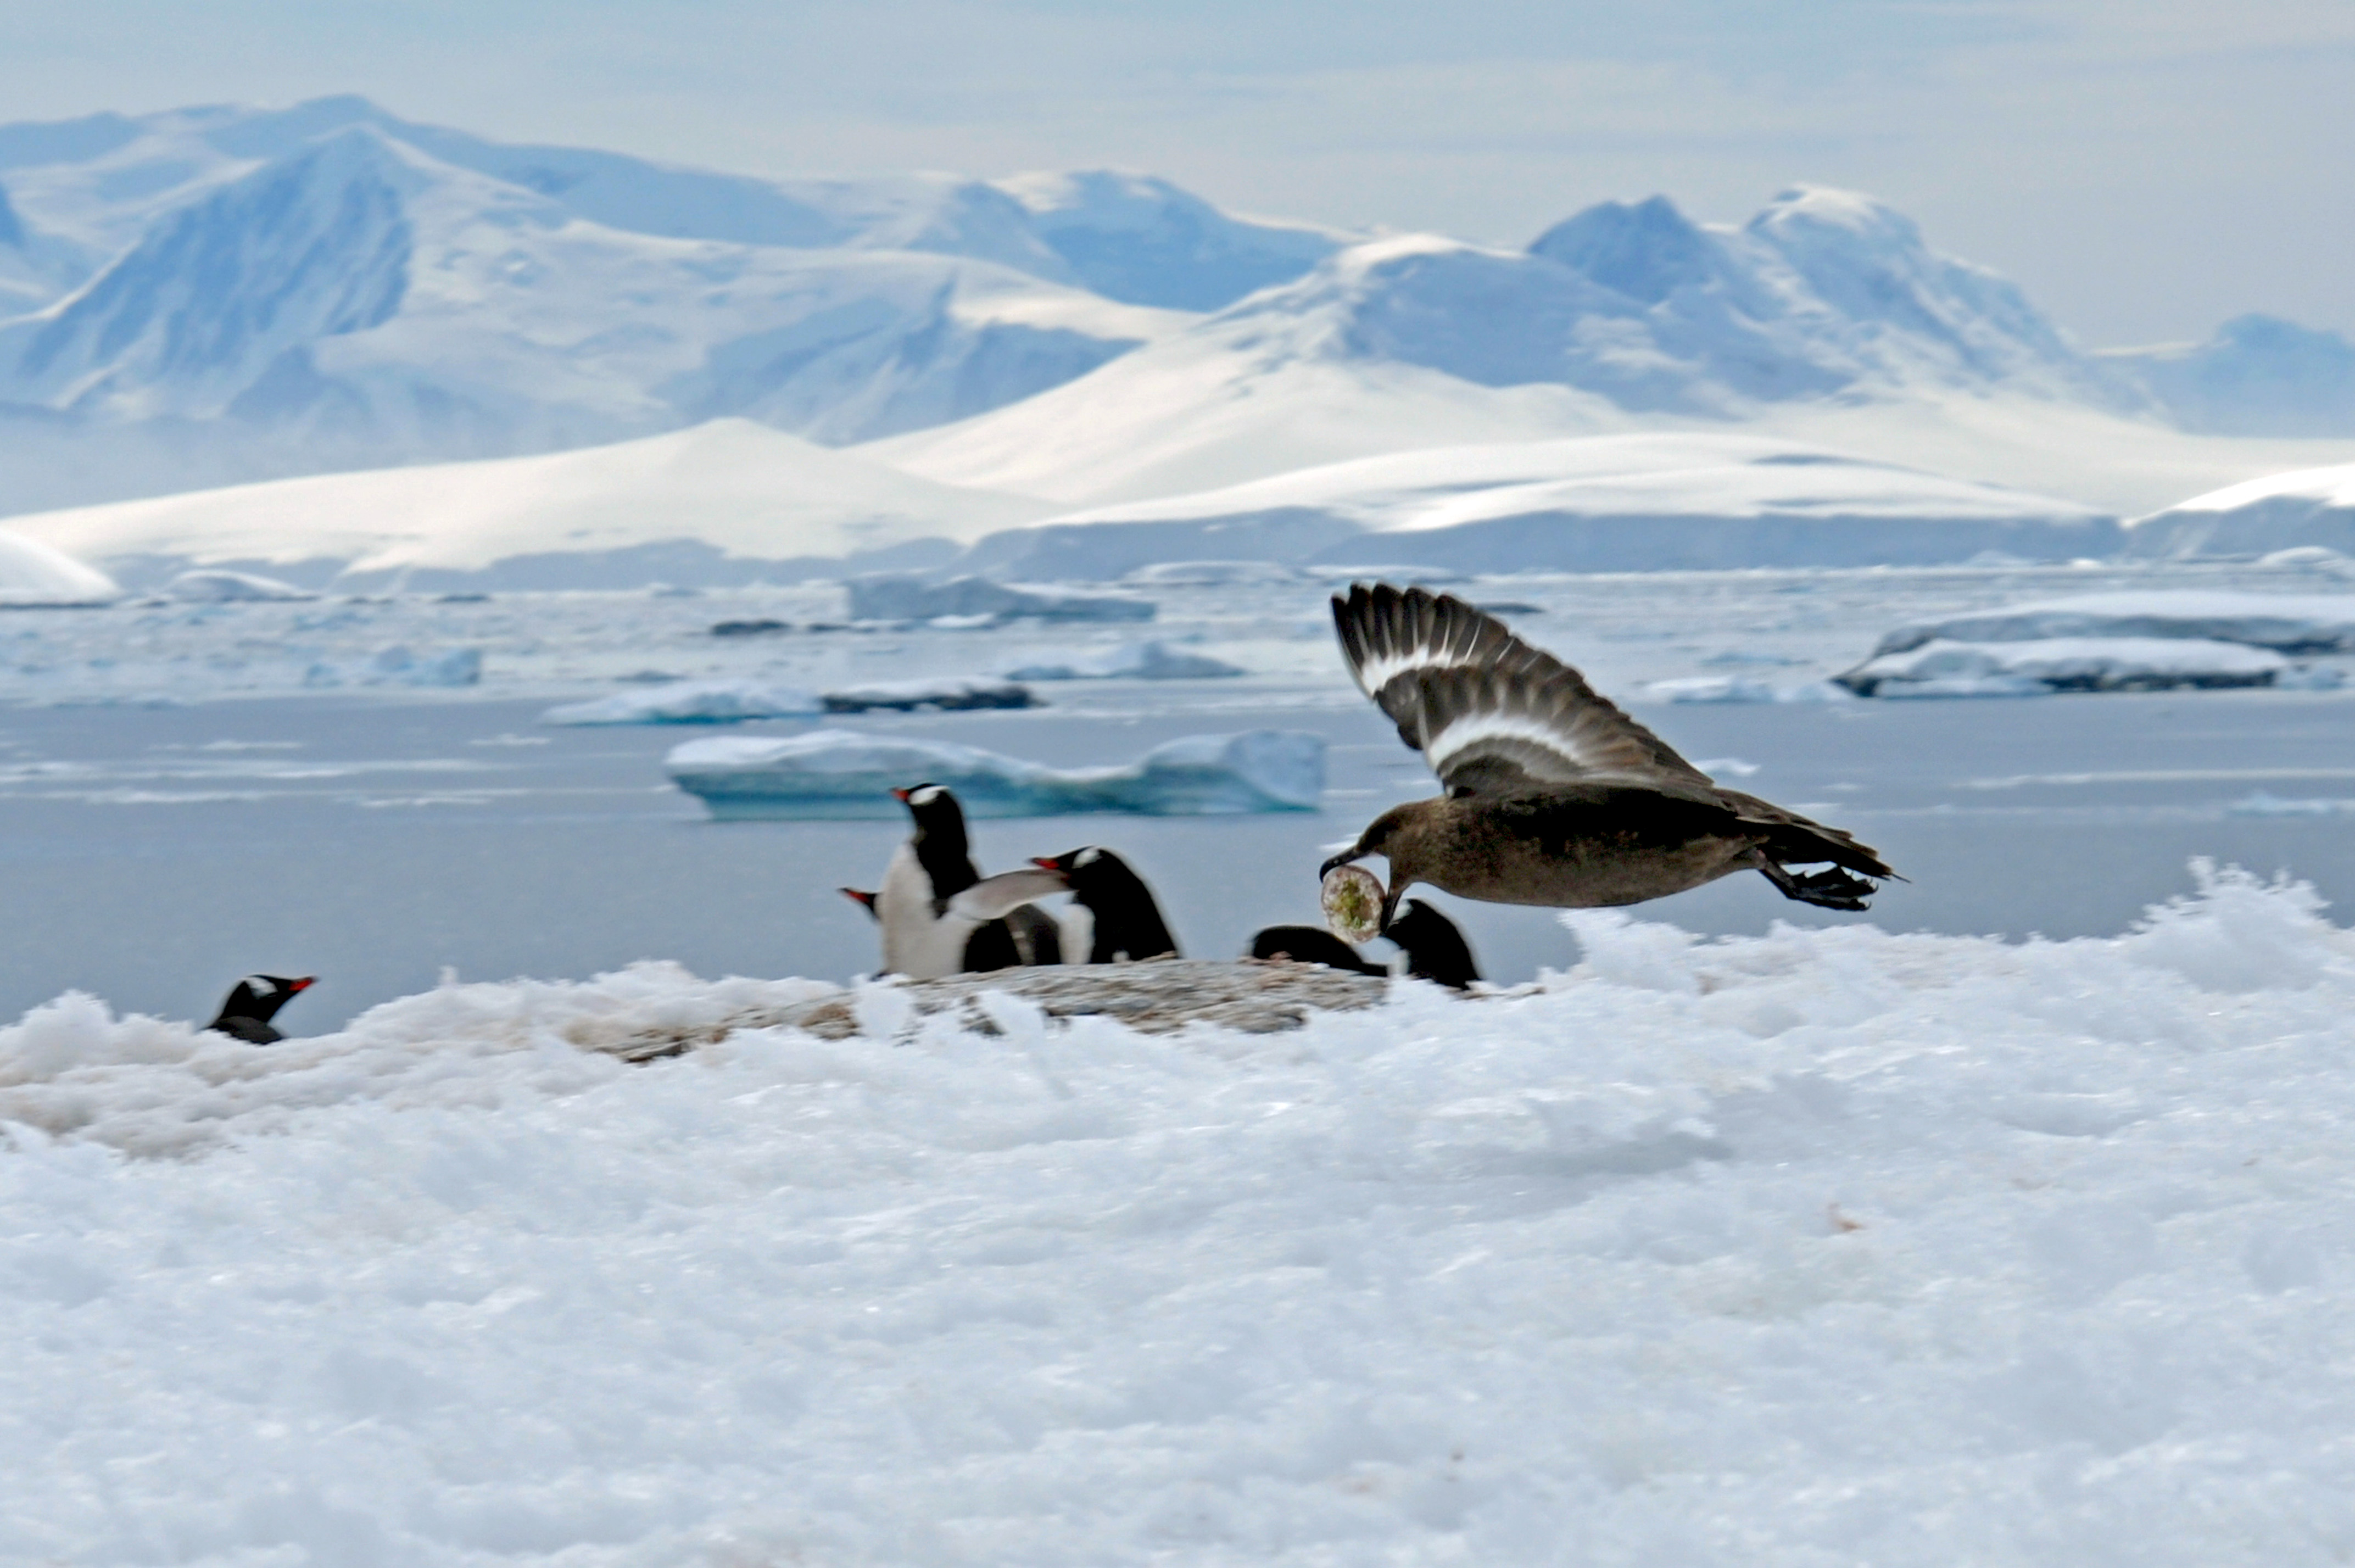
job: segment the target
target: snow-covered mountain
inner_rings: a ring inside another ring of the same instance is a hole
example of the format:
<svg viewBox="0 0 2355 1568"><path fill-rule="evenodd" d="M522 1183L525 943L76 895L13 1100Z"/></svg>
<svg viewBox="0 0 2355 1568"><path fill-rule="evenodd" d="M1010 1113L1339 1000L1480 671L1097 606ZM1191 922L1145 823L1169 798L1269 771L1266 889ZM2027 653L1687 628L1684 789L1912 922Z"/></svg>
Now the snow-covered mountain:
<svg viewBox="0 0 2355 1568"><path fill-rule="evenodd" d="M2090 507L1753 436L1692 432L1639 434L1423 450L1310 468L1219 491L1082 511L988 537L959 566L1031 578L1112 578L1151 562L1195 559L1443 566L1473 572L1535 569L1606 571L1953 562L1992 552L2025 559L2068 560L2113 554L2119 543L2115 519Z"/></svg>
<svg viewBox="0 0 2355 1568"><path fill-rule="evenodd" d="M2346 445L2253 441L2194 431L2333 432L2355 377L2342 339L2242 323L2200 351L2088 355L2004 279L1933 250L1910 219L1863 196L1797 187L1739 226L1697 223L1665 198L1592 206L1516 251L1421 235L1367 237L1226 213L1150 176L1104 173L765 180L582 149L498 144L342 96L277 110L213 107L0 127L0 514L303 473L570 450L741 416L950 485L1092 506L1217 490L1302 468L1412 449L1678 430L1760 434L2135 512L2249 475L2347 460Z"/></svg>
<svg viewBox="0 0 2355 1568"><path fill-rule="evenodd" d="M2355 345L2340 334L2307 328L2277 317L2251 314L2228 322L2206 343L2108 351L2102 357L2138 379L2185 430L2231 435L2355 436Z"/></svg>
<svg viewBox="0 0 2355 1568"><path fill-rule="evenodd" d="M653 580L696 583L795 576L815 558L832 571L847 559L879 565L934 565L986 533L1033 519L1050 508L1029 499L941 486L743 420L724 420L659 436L558 453L295 478L13 517L17 542L115 565L135 581L193 566L244 565L350 587L395 580L411 586L624 587Z"/></svg>

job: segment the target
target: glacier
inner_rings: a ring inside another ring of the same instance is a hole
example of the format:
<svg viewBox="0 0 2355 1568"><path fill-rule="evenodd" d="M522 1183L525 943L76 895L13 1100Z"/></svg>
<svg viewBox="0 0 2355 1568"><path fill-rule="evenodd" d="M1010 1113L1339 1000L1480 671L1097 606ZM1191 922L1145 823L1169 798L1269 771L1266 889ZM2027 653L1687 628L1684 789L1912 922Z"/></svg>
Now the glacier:
<svg viewBox="0 0 2355 1568"><path fill-rule="evenodd" d="M2032 560L2108 557L2121 545L2115 518L2089 507L1757 436L1680 432L1426 449L1309 468L1231 488L1072 512L983 538L967 550L959 566L1004 574L1105 580L1158 562L1258 557L1299 566L1374 561L1468 571L1707 570L1764 566L1835 566L1964 561L1991 551Z"/></svg>
<svg viewBox="0 0 2355 1568"><path fill-rule="evenodd" d="M2324 1563L2355 1534L2354 1378L2340 1357L2351 1248L2354 941L2303 889L2207 868L2198 887L2117 935L2028 944L1845 927L1713 941L1607 911L1575 917L1561 968L1515 993L1463 1002L1415 985L1284 1034L1136 1035L1104 1016L1055 1022L1013 997L921 1019L895 987L698 976L650 963L578 983L449 984L374 1009L336 1033L259 1050L72 994L0 1027L0 1289L19 1444L0 1552L12 1560L478 1561L596 1568L706 1561L1214 1563L1560 1563L1565 1539L1611 1563ZM831 998L859 1029L837 1040L766 1020ZM617 1052L649 1038L690 1048L639 1067Z"/></svg>
<svg viewBox="0 0 2355 1568"><path fill-rule="evenodd" d="M2328 549L2343 555L2355 551L2355 463L2271 475L2203 494L2130 521L2126 527L2126 552L2135 558L2187 560L2203 556L2263 556L2293 549Z"/></svg>
<svg viewBox="0 0 2355 1568"><path fill-rule="evenodd" d="M1311 732L1273 730L1182 737L1154 748L1135 764L1062 770L953 742L824 729L784 738L727 737L687 741L669 752L663 765L678 787L702 799L715 818L898 819L904 811L889 791L925 781L954 788L970 817L991 818L1111 812L1158 816L1211 816L1316 809L1325 785L1324 739Z"/></svg>
<svg viewBox="0 0 2355 1568"><path fill-rule="evenodd" d="M59 550L11 531L0 530L0 608L74 606L109 603L123 596L122 588L104 573Z"/></svg>

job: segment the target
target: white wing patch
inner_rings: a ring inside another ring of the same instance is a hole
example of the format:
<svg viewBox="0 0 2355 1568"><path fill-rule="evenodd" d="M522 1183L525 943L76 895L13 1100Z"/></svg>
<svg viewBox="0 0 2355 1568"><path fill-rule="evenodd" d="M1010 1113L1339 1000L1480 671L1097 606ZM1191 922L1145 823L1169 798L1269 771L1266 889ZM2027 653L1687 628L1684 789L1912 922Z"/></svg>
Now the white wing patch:
<svg viewBox="0 0 2355 1568"><path fill-rule="evenodd" d="M1352 670L1362 690L1369 697L1376 697L1394 677L1418 670L1462 667L1474 664L1465 649L1427 643L1368 658L1367 662ZM1476 635L1477 626L1471 628Z"/></svg>
<svg viewBox="0 0 2355 1568"><path fill-rule="evenodd" d="M1531 742L1562 758L1573 773L1582 775L1612 770L1613 758L1582 755L1573 738L1529 715L1492 712L1465 713L1425 740L1423 750L1433 772L1444 776L1451 760L1478 741L1504 739Z"/></svg>

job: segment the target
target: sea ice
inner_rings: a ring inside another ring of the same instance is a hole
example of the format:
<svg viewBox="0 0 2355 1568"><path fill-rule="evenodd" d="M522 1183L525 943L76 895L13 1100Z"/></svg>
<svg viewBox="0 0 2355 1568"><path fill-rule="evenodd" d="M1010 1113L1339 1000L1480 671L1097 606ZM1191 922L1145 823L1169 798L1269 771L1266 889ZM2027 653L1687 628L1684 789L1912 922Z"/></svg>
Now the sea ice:
<svg viewBox="0 0 2355 1568"><path fill-rule="evenodd" d="M1144 621L1153 619L1157 609L1152 602L1124 595L1082 593L1047 586L1005 584L976 576L959 576L937 583L911 575L882 574L852 578L847 583L849 612L852 620L930 622L941 617L989 617L998 621L1027 617L1058 621Z"/></svg>
<svg viewBox="0 0 2355 1568"><path fill-rule="evenodd" d="M1865 697L2015 696L2062 691L2120 691L2272 686L2294 669L2289 660L2275 651L2235 643L2193 639L2092 636L1975 643L1940 639L1875 657L1835 677L1838 684Z"/></svg>
<svg viewBox="0 0 2355 1568"><path fill-rule="evenodd" d="M483 657L480 648L462 647L421 656L405 645L396 645L381 649L366 661L355 664L313 663L305 672L304 685L314 688L331 688L347 685L376 686L386 685L449 688L475 686L481 679Z"/></svg>
<svg viewBox="0 0 2355 1568"><path fill-rule="evenodd" d="M897 819L902 812L888 792L925 781L950 785L972 817L1009 817L1093 813L1184 816L1315 810L1324 786L1324 740L1311 732L1278 731L1182 737L1156 747L1138 762L1123 766L1064 770L950 742L824 730L789 737L726 737L687 741L672 750L664 764L679 787L702 798L717 818Z"/></svg>
<svg viewBox="0 0 2355 1568"><path fill-rule="evenodd" d="M1160 641L1153 640L1101 649L1041 652L1025 656L1002 671L1005 677L1013 680L1050 681L1103 678L1160 680L1213 678L1241 676L1246 672L1239 667L1202 655L1172 650Z"/></svg>
<svg viewBox="0 0 2355 1568"><path fill-rule="evenodd" d="M1668 679L1651 683L1646 691L1653 699L1685 704L1813 703L1852 701L1856 693L1828 679L1784 686L1753 677L1708 676Z"/></svg>
<svg viewBox="0 0 2355 1568"><path fill-rule="evenodd" d="M948 711L997 709L1022 709L1038 705L1032 694L1023 686L1011 680L967 677L935 677L879 682L826 691L820 702L825 712L853 713L876 709L907 711L927 708Z"/></svg>
<svg viewBox="0 0 2355 1568"><path fill-rule="evenodd" d="M682 680L619 692L600 699L554 707L542 715L542 722L559 726L721 722L815 714L826 710L822 700L805 690L746 679Z"/></svg>

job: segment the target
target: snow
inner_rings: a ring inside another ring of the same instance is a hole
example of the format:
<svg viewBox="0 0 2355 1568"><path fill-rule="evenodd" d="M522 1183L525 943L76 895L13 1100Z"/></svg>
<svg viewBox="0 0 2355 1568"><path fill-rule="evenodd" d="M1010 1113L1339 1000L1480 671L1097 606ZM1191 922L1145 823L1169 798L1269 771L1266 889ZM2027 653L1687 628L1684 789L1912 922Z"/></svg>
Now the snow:
<svg viewBox="0 0 2355 1568"><path fill-rule="evenodd" d="M1048 585L998 583L969 573L936 582L914 576L880 574L852 578L847 584L849 613L854 620L935 621L943 617L976 617L975 626L1025 617L1056 621L1142 621L1155 618L1155 603L1128 595L1077 592Z"/></svg>
<svg viewBox="0 0 2355 1568"><path fill-rule="evenodd" d="M1909 623L1885 634L1874 649L1875 656L1904 652L1934 640L1989 643L2063 638L2184 638L2234 643L2293 653L2355 650L2355 596L2277 594L2225 591L2162 589L2081 594Z"/></svg>
<svg viewBox="0 0 2355 1568"><path fill-rule="evenodd" d="M2281 684L2293 667L2280 653L2238 643L2190 638L2089 636L1974 643L1940 638L1897 652L1881 654L1836 677L1838 683L1866 697L2025 696L2059 691L2141 691L2176 688L2269 686Z"/></svg>
<svg viewBox="0 0 2355 1568"><path fill-rule="evenodd" d="M543 723L571 726L587 725L726 722L757 719L805 716L825 711L824 702L808 691L741 679L669 681L616 693L600 699L550 708L542 717Z"/></svg>
<svg viewBox="0 0 2355 1568"><path fill-rule="evenodd" d="M664 766L679 787L700 797L717 818L893 819L903 811L889 792L927 781L953 787L969 816L987 818L1110 812L1160 816L1191 816L1316 810L1325 784L1324 740L1306 731L1261 730L1234 734L1185 736L1155 747L1135 764L1061 770L953 742L825 729L786 738L729 737L684 742L668 752Z"/></svg>
<svg viewBox="0 0 2355 1568"><path fill-rule="evenodd" d="M1158 640L1081 650L1045 650L1027 654L999 671L1005 678L1020 681L1048 681L1114 678L1153 680L1221 678L1245 674L1240 667L1203 655L1172 649Z"/></svg>
<svg viewBox="0 0 2355 1568"><path fill-rule="evenodd" d="M0 608L102 604L121 598L123 591L110 577L57 549L11 531L0 530Z"/></svg>
<svg viewBox="0 0 2355 1568"><path fill-rule="evenodd" d="M1478 571L1529 570L1629 571L1962 561L1992 550L2018 557L2064 560L2114 554L2119 544L2114 519L2090 507L1758 436L1696 433L1631 434L1421 450L1305 469L1225 489L1070 513L983 540L965 560L984 569L1103 579L1184 553L1260 554L1295 564L1360 559L1368 553Z"/></svg>
<svg viewBox="0 0 2355 1568"><path fill-rule="evenodd" d="M91 559L155 555L200 561L336 562L353 576L477 572L548 557L613 558L612 586L634 586L646 570L622 553L687 539L753 563L880 549L930 538L965 542L1052 509L1018 497L957 489L900 474L741 419L724 419L666 435L544 455L310 476L21 517L8 526L34 539Z"/></svg>
<svg viewBox="0 0 2355 1568"><path fill-rule="evenodd" d="M2020 944L1846 927L1710 942L1617 913L1576 917L1581 964L1527 994L1462 1002L1419 986L1286 1034L1136 1036L1101 1018L1058 1028L1007 1002L986 1036L869 989L847 999L869 1033L837 1041L762 1027L638 1068L594 1050L653 1031L695 1037L820 989L644 965L587 983L454 986L376 1009L341 1034L259 1051L68 997L0 1031L8 1145L0 1157L0 1297L12 1351L12 1489L0 1549L10 1560L452 1563L1559 1563L1565 1540L1599 1563L2325 1563L2355 1541L2346 1339L2355 945L2297 890L2208 872L2200 890L2120 937Z"/></svg>
<svg viewBox="0 0 2355 1568"><path fill-rule="evenodd" d="M2295 549L2325 548L2343 554L2355 550L2355 463L2278 474L2211 491L2127 523L2128 550L2138 556L2179 559L2206 555L2262 555Z"/></svg>

